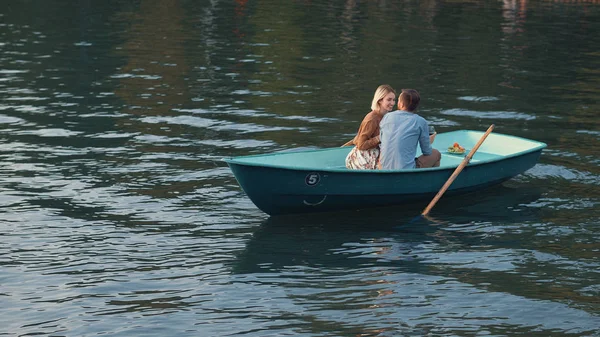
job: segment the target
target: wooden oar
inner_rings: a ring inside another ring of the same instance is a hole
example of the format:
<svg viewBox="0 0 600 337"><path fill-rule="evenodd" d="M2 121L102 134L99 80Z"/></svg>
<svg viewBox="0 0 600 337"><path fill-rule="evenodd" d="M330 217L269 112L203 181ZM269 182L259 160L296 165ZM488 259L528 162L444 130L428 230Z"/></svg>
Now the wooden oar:
<svg viewBox="0 0 600 337"><path fill-rule="evenodd" d="M464 168L468 164L472 157L487 137L492 131L494 127L493 123L470 151L446 182L439 191L429 204L423 211L421 215L426 216L431 210L449 187L461 172Z"/></svg>

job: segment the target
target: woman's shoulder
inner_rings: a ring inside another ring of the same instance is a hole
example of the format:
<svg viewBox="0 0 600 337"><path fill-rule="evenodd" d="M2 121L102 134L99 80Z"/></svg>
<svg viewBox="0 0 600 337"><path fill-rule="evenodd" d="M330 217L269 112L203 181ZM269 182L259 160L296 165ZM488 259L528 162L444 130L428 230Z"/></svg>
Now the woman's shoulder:
<svg viewBox="0 0 600 337"><path fill-rule="evenodd" d="M381 118L381 117L378 113L374 111L370 111L370 112L366 114L363 120L365 121L376 120L382 119Z"/></svg>

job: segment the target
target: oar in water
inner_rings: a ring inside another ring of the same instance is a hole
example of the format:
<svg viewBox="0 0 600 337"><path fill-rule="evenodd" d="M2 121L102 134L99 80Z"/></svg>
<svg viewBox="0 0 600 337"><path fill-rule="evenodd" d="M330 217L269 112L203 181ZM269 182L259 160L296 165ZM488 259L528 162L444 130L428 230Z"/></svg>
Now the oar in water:
<svg viewBox="0 0 600 337"><path fill-rule="evenodd" d="M446 182L439 191L429 204L423 211L421 215L426 217L427 215L439 200L445 192L469 162L475 153L487 137L492 131L494 127L493 123L470 151Z"/></svg>

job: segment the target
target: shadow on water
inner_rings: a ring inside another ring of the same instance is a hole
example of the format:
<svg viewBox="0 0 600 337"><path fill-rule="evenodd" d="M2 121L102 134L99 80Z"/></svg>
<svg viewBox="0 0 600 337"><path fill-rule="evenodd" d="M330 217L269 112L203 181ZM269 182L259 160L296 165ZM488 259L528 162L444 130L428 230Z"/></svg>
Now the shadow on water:
<svg viewBox="0 0 600 337"><path fill-rule="evenodd" d="M393 263L389 258L377 257L379 248L387 250L391 247L398 252L391 255L401 259L403 268L420 268L419 263L408 263L414 260L411 252L424 244L451 245L474 245L480 243L481 232L463 232L453 229L462 225L489 226L496 224L521 224L538 221L538 209L525 206L539 198L542 192L536 188L511 188L500 185L475 194L440 201L428 218L419 215L426 204L414 204L356 211L271 217L266 220L247 243L245 249L239 254L233 270L238 273L268 272L292 266L340 268L349 268L360 267L366 264Z"/></svg>

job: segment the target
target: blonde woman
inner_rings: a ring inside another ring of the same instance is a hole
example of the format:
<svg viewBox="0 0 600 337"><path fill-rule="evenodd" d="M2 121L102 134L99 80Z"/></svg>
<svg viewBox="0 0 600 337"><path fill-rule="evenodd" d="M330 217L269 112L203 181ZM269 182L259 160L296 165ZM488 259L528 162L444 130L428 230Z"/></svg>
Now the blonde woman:
<svg viewBox="0 0 600 337"><path fill-rule="evenodd" d="M376 169L379 158L380 130L379 124L385 114L393 110L395 106L396 91L390 86L385 84L379 86L375 92L371 105L372 111L367 114L362 121L355 137L342 146L346 146L355 145L346 158L346 167L349 169Z"/></svg>

